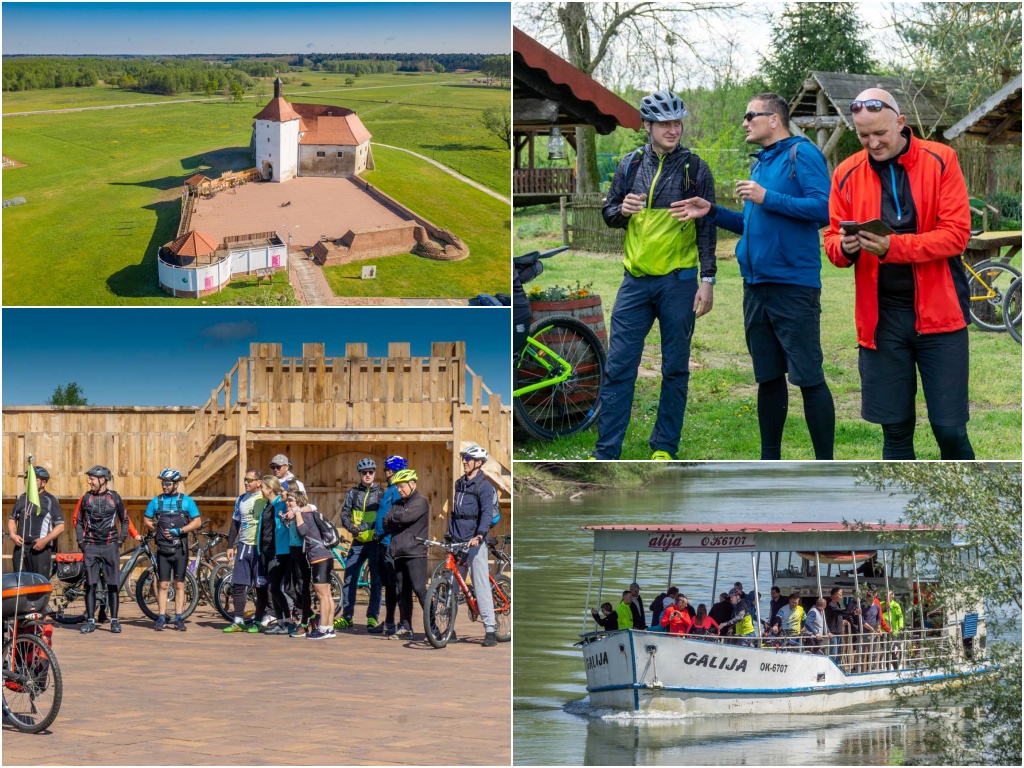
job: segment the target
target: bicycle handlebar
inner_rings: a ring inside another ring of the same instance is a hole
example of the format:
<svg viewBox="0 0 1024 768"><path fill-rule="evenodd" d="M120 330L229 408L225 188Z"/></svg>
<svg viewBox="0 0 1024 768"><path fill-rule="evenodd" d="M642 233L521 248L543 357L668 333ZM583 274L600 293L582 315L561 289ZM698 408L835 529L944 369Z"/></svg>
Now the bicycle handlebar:
<svg viewBox="0 0 1024 768"><path fill-rule="evenodd" d="M533 264L538 260L552 257L569 249L571 247L566 245L547 251L535 251L513 258L513 263L518 266L528 266Z"/></svg>
<svg viewBox="0 0 1024 768"><path fill-rule="evenodd" d="M423 543L429 546L435 546L450 552L463 552L468 551L469 547L467 543L461 543L449 542L449 543L426 539L419 537L414 537L416 541Z"/></svg>

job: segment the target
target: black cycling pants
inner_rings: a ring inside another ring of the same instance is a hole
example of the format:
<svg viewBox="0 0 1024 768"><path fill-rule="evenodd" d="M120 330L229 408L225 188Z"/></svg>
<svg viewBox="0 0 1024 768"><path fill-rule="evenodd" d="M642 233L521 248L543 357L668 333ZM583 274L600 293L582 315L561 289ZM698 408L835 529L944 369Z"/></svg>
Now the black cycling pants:
<svg viewBox="0 0 1024 768"><path fill-rule="evenodd" d="M427 559L423 557L395 559L399 616L402 624L411 628L413 606L412 601L414 593L422 609L424 602L426 589Z"/></svg>

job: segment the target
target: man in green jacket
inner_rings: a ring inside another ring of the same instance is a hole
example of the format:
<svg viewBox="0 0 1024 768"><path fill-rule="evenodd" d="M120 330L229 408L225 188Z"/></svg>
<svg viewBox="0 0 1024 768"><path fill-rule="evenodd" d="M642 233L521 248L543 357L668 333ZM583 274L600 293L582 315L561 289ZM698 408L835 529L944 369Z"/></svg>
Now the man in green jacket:
<svg viewBox="0 0 1024 768"><path fill-rule="evenodd" d="M631 605L633 598L632 592L629 589L623 592L621 601L616 608L616 612L618 619L618 630L632 629L634 625L633 615Z"/></svg>
<svg viewBox="0 0 1024 768"><path fill-rule="evenodd" d="M659 323L661 342L661 386L656 421L649 439L652 460L674 460L678 451L688 391L690 345L696 319L712 310L715 269L716 226L703 220L681 222L673 218L671 206L687 198L698 197L714 202L714 179L705 161L680 144L683 118L689 116L681 99L670 91L658 91L641 99L640 112L650 142L625 156L616 170L602 213L608 227L626 229L624 275L612 310L610 343L598 414L598 438L592 458L618 460L630 418L636 380L646 339L656 319Z"/></svg>

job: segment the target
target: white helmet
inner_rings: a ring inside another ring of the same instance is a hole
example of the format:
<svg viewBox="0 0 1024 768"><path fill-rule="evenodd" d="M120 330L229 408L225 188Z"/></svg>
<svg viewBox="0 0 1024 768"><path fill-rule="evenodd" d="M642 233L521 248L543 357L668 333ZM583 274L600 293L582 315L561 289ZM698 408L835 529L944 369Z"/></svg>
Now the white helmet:
<svg viewBox="0 0 1024 768"><path fill-rule="evenodd" d="M488 454L486 450L477 444L471 444L465 448L460 452L460 456L466 457L467 456L475 460L479 460L486 461L488 458Z"/></svg>

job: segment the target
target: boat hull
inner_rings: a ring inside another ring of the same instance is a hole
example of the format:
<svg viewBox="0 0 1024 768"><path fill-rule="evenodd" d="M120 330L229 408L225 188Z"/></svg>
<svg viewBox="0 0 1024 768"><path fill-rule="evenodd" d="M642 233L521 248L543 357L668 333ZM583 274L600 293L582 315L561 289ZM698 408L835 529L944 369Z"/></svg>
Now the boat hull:
<svg viewBox="0 0 1024 768"><path fill-rule="evenodd" d="M586 641L583 650L591 704L594 708L642 712L669 716L774 713L797 714L817 713L886 701L892 697L896 687L905 693L934 684L954 675L928 670L889 670L849 675L825 655L749 647L667 635L663 633L628 630ZM984 670L975 668L952 673L956 675Z"/></svg>

